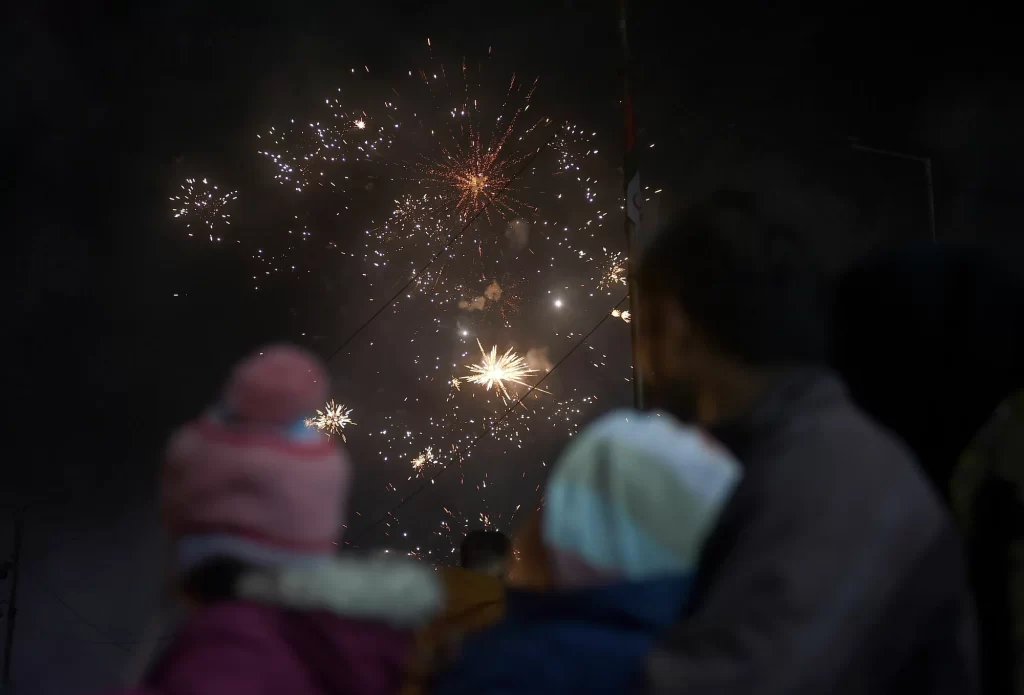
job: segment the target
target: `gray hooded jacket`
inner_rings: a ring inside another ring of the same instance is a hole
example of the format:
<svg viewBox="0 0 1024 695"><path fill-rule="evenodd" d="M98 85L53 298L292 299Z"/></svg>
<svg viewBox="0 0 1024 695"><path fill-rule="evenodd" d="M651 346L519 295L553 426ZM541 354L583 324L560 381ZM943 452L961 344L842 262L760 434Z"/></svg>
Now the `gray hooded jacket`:
<svg viewBox="0 0 1024 695"><path fill-rule="evenodd" d="M704 548L694 613L679 622L648 660L649 689L656 693L772 695L867 693L946 693L962 695L976 692L976 640L959 539L941 499L919 470L909 451L853 405L840 381L825 370L795 370L782 379L744 416L714 431L745 465L745 476Z"/></svg>

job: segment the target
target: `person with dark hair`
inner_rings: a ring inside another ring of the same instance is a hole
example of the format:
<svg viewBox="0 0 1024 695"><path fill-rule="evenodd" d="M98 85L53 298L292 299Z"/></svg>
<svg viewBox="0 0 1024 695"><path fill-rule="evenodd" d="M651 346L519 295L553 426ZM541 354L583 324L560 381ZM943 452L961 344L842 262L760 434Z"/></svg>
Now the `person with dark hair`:
<svg viewBox="0 0 1024 695"><path fill-rule="evenodd" d="M995 695L1018 695L1024 691L1024 388L1018 388L1001 404L964 452L954 474L953 488L958 514L967 542L971 582L977 602L980 637L983 693Z"/></svg>
<svg viewBox="0 0 1024 695"><path fill-rule="evenodd" d="M164 652L147 667L140 683L125 695L184 695L190 693L288 693L292 695L324 695L328 693L398 693L402 684L406 662L412 653L414 630L430 621L441 608L444 593L432 570L410 560L379 561L334 556L341 533L353 469L345 453L328 438L305 425L303 417L326 399L328 378L323 362L302 349L274 345L241 362L233 373L220 402L171 436L161 477L161 513L171 540L172 591L187 604L187 616Z"/></svg>
<svg viewBox="0 0 1024 695"><path fill-rule="evenodd" d="M652 693L830 693L971 693L977 689L972 616L958 537L946 509L904 445L874 423L852 403L841 380L826 368L826 293L807 237L782 205L787 201L743 191L721 190L691 204L656 238L639 263L640 364L656 404L708 427L740 459L746 473L702 552L693 614L678 620L649 658L647 672Z"/></svg>
<svg viewBox="0 0 1024 695"><path fill-rule="evenodd" d="M1024 693L1024 600L1015 587L1024 587L1024 424L1024 404L1019 391L1024 381L1024 284L1003 259L983 248L966 244L916 243L874 253L860 260L841 277L835 296L831 357L859 405L906 440L918 457L929 478L954 509L967 543L971 583L978 607L983 692L997 694Z"/></svg>
<svg viewBox="0 0 1024 695"><path fill-rule="evenodd" d="M510 539L504 534L496 531L476 530L469 533L460 544L460 566L464 569L497 577L504 577L507 571L511 547Z"/></svg>
<svg viewBox="0 0 1024 695"><path fill-rule="evenodd" d="M447 650L467 635L488 626L501 619L505 611L505 578L511 554L511 542L506 535L498 531L474 530L467 534L460 545L460 567L441 567L440 572L446 595L444 613L419 634L416 653L403 693L409 695L421 692L425 683L448 657Z"/></svg>

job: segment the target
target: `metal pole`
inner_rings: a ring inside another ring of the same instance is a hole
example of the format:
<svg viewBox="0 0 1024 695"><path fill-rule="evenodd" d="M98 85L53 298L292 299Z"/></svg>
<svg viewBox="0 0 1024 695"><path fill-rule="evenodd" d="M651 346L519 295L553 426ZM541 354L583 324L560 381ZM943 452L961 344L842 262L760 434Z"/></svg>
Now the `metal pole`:
<svg viewBox="0 0 1024 695"><path fill-rule="evenodd" d="M20 565L20 552L22 540L24 518L23 511L16 512L14 524L14 545L12 561L12 576L8 601L2 682L6 687L10 682L10 674L15 623L17 612L16 602Z"/></svg>
<svg viewBox="0 0 1024 695"><path fill-rule="evenodd" d="M635 150L636 132L629 81L629 67L630 63L627 27L627 0L620 0L620 17L619 24L623 53L623 95L625 138L624 161L624 229L627 239L628 258L627 279L630 299L633 389L634 405L638 410L644 407L644 388L642 372L639 367L639 351L640 325L643 318L640 312L639 290L636 275L636 270L640 250L637 240L641 224L642 195Z"/></svg>
<svg viewBox="0 0 1024 695"><path fill-rule="evenodd" d="M851 145L855 149L876 154L898 158L918 162L924 164L928 199L929 222L932 241L936 243L937 239L935 216L934 195L932 171L932 164L930 158L865 146L855 142Z"/></svg>
<svg viewBox="0 0 1024 695"><path fill-rule="evenodd" d="M937 241L935 218L934 198L931 159L925 157L925 166L929 207L929 219L933 244Z"/></svg>

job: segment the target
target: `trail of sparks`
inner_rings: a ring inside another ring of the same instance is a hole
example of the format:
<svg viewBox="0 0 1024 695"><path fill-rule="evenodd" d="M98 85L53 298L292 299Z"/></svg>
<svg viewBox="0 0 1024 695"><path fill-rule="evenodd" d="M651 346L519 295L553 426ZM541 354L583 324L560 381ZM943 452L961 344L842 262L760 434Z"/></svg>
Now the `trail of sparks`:
<svg viewBox="0 0 1024 695"><path fill-rule="evenodd" d="M297 206L280 230L281 240L249 234L257 289L285 275L324 272L310 261L325 253L358 261L365 288L345 289L375 308L411 279L417 280L393 304L409 343L406 350L396 343L386 359L396 361L394 379L408 379L411 388L383 394L374 403L374 427L361 427L358 446L370 446L392 477L385 488L397 498L406 494L401 485L433 485L435 473L447 467L456 484L484 495L496 466L506 469L501 483L508 486L508 465L492 463L533 445L536 436L573 436L596 399L564 394L559 380L555 398L532 398L509 414L507 407L544 367L510 348L500 356L496 346L513 342L538 348L577 340L580 317L608 311L601 296L625 282L625 255L614 251L619 232L614 223L623 208L614 165L598 153L596 134L576 123L549 119L533 96L537 82L514 77L490 92L485 81L463 65L461 74L434 64L434 71L409 71L410 81L381 85L363 89L347 84L311 111L258 134L261 159L281 188L275 201ZM346 441L352 411L331 401L307 425ZM460 528L492 521L482 497L453 525ZM620 365L597 350L579 368L618 371ZM408 553L422 559L441 559L426 542ZM463 366L475 339L481 352L481 363ZM387 542L396 540L397 516L388 515ZM362 64L352 70L353 80L371 74ZM467 381L485 388L461 389ZM496 446L478 446L482 436ZM628 311L613 315L629 322ZM498 343L487 352L481 342Z"/></svg>
<svg viewBox="0 0 1024 695"><path fill-rule="evenodd" d="M333 399L326 404L324 410L316 410L316 416L305 420L306 427L314 427L318 430L325 433L330 437L335 435L341 437L343 441L348 442L344 430L348 425L356 425L351 417L352 409L336 403Z"/></svg>
<svg viewBox="0 0 1024 695"><path fill-rule="evenodd" d="M212 230L218 222L230 225L230 214L223 211L226 205L237 198L237 191L221 193L216 185L210 185L206 177L200 181L189 177L181 187L183 194L169 198L174 203L173 218L186 218L186 228L191 227L192 219ZM214 237L211 232L210 241L221 241L219 237Z"/></svg>
<svg viewBox="0 0 1024 695"><path fill-rule="evenodd" d="M479 364L467 365L471 372L469 376L464 377L466 381L484 386L488 392L492 388L501 393L506 403L510 403L518 398L507 389L506 382L530 387L529 383L523 381L524 378L536 374L536 370L530 368L523 357L517 355L511 346L500 358L497 354L497 346L492 346L490 353L485 352L478 338L477 342L480 349L482 358Z"/></svg>
<svg viewBox="0 0 1024 695"><path fill-rule="evenodd" d="M604 248L602 250L607 255L600 267L601 273L597 280L599 290L610 290L619 285L625 286L627 282L626 272L628 260L621 252L610 252Z"/></svg>

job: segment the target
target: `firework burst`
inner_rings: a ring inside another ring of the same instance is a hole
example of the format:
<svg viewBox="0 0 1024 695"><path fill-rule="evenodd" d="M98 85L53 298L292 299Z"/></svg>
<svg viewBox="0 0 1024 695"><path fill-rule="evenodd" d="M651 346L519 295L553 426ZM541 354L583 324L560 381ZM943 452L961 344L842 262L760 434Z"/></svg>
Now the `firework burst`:
<svg viewBox="0 0 1024 695"><path fill-rule="evenodd" d="M479 364L467 365L471 372L469 376L463 377L466 381L484 386L488 392L492 388L502 396L504 401L508 403L516 399L508 389L505 382L527 386L531 386L523 378L537 374L536 370L530 368L523 357L517 355L511 346L501 357L497 353L497 346L493 346L490 353L485 352L478 338L477 342L481 352L482 359Z"/></svg>
<svg viewBox="0 0 1024 695"><path fill-rule="evenodd" d="M382 126L373 129L369 126L365 112L342 112L339 100L327 100L333 115L332 120L296 124L293 118L288 127L282 129L272 128L257 138L268 141L267 149L257 151L272 161L277 171L274 178L281 184L291 186L300 192L314 184L322 188L344 189L345 177L338 181L334 180L332 165L373 160L381 152L390 148L394 136Z"/></svg>
<svg viewBox="0 0 1024 695"><path fill-rule="evenodd" d="M564 428L567 434L571 437L578 433L581 417L585 411L593 406L595 402L595 397L590 396L578 399L570 399L559 401L551 408L546 419L553 427Z"/></svg>
<svg viewBox="0 0 1024 695"><path fill-rule="evenodd" d="M433 448L428 446L425 450L412 459L411 464L413 469L417 474L421 473L426 467L435 462L435 458Z"/></svg>
<svg viewBox="0 0 1024 695"><path fill-rule="evenodd" d="M226 205L237 198L237 192L220 193L217 186L209 184L206 178L199 181L190 177L181 185L182 195L169 198L176 205L172 211L174 218L186 218L186 227L190 227L193 220L205 225L208 229L212 230L217 222L230 223L230 215L222 210ZM210 240L220 240L214 238L211 233Z"/></svg>
<svg viewBox="0 0 1024 695"><path fill-rule="evenodd" d="M627 285L627 279L626 272L628 260L621 252L610 252L606 249L602 249L607 256L601 263L601 275L597 278L598 290L609 290L619 285Z"/></svg>
<svg viewBox="0 0 1024 695"><path fill-rule="evenodd" d="M306 427L314 427L319 431L326 433L328 437L336 435L341 437L343 441L348 442L344 433L345 426L357 424L351 418L352 409L336 403L333 399L325 405L324 410L316 410L316 417L305 419Z"/></svg>
<svg viewBox="0 0 1024 695"><path fill-rule="evenodd" d="M407 248L413 249L426 248L441 249L452 235L452 227L445 218L434 217L430 213L435 203L429 194L416 195L402 194L394 203L394 208L385 222L379 227L368 233L380 242L391 251L401 251Z"/></svg>
<svg viewBox="0 0 1024 695"><path fill-rule="evenodd" d="M592 402L563 392L571 380L561 378L555 395L514 404L546 371L525 349L536 344L552 345L557 354L580 338L580 328L609 310L606 294L595 289L606 273L612 277L601 289L612 290L625 274L623 257L612 258L601 246L616 249L619 230L611 225L622 203L614 160L598 155L596 134L582 124L551 118L536 81L486 76L488 61L472 61L470 71L446 70L431 57L430 77L414 67L407 80L389 81L357 65L338 93L331 92L304 111L253 141L266 181L274 177L273 200L292 207L278 237L261 238L251 251L266 268L258 267L259 290L277 272L311 274L346 272L345 302L367 302L373 312L387 299L395 308L380 314L379 323L393 321L384 355L370 337L372 350L388 366L370 381L384 378L389 386L360 397L360 439L398 502L413 486L434 485L435 474L445 470L443 496L458 494L466 519L449 513L437 539L444 543L444 528L457 530L510 518L501 503L487 517L488 490L534 474L513 457L537 444L535 439L572 436ZM311 428L345 437L352 412L332 401L308 421ZM422 524L396 534L398 519L393 516L377 527L393 543L406 538L419 557L430 556ZM499 476L493 462L499 453L510 456ZM608 274L604 261L622 263L623 269ZM593 355L594 368L605 366L604 356ZM475 339L482 358L470 354ZM533 486L528 478L516 494ZM590 367L578 361L577 372Z"/></svg>
<svg viewBox="0 0 1024 695"><path fill-rule="evenodd" d="M528 111L537 80L528 88L513 74L500 112L491 124L481 115L477 98L470 99L466 63L462 62L464 90L462 103L449 109L451 120L447 129L449 144L441 144L440 152L434 157L425 156L411 166L413 178L434 195L442 207L454 210L458 219L467 220L482 213L490 224L493 213L503 218L536 211L534 207L519 200L515 194L513 183L519 169L532 153L515 147L521 139L518 128L520 117ZM518 98L520 105L507 113L509 103ZM544 119L546 125L551 119Z"/></svg>

